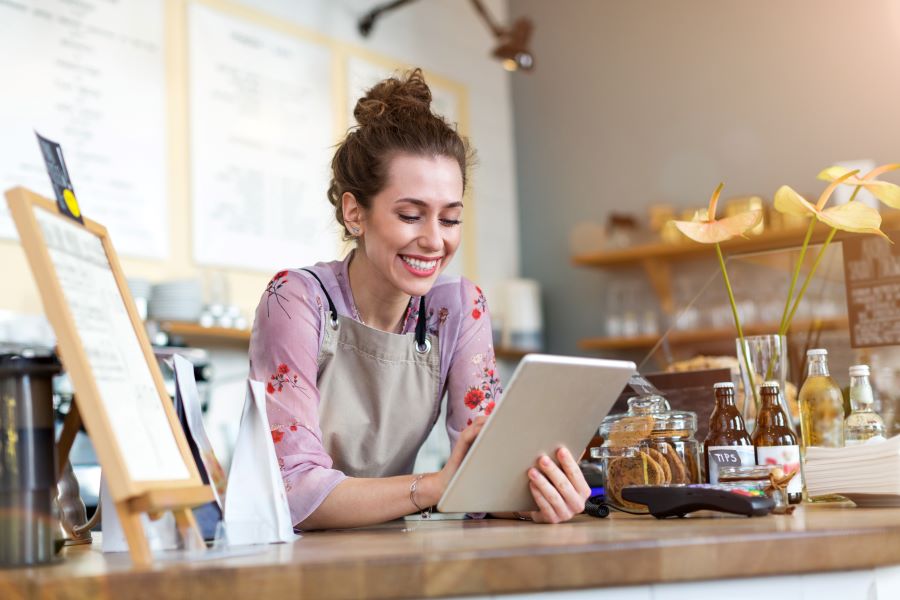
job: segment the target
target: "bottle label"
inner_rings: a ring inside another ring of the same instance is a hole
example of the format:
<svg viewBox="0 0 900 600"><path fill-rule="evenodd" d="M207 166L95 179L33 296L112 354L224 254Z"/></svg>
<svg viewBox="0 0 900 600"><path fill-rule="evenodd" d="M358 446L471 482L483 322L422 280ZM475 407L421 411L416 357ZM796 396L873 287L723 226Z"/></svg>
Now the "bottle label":
<svg viewBox="0 0 900 600"><path fill-rule="evenodd" d="M710 484L718 484L719 468L730 466L754 466L756 463L756 458L753 446L710 446L708 450L709 459L709 463L708 467Z"/></svg>
<svg viewBox="0 0 900 600"><path fill-rule="evenodd" d="M761 465L779 465L786 474L796 472L797 474L792 478L788 484L787 490L788 494L801 493L803 488L802 473L800 470L800 451L798 445L784 445L782 446L761 446L756 448L758 463Z"/></svg>

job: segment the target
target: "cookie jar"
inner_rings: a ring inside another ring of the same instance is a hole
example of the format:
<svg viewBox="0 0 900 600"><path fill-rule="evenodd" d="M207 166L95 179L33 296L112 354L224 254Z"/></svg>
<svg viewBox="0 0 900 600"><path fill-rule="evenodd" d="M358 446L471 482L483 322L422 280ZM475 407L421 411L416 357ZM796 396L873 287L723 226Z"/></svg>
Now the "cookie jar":
<svg viewBox="0 0 900 600"><path fill-rule="evenodd" d="M604 472L606 503L630 512L647 513L646 506L623 500L620 489L628 485L653 485L698 483L702 481L700 445L694 437L697 425L696 413L685 411L672 411L663 396L649 395L629 398L627 413L607 416L600 427L600 435L604 441L602 447L590 449L592 457L600 460Z"/></svg>

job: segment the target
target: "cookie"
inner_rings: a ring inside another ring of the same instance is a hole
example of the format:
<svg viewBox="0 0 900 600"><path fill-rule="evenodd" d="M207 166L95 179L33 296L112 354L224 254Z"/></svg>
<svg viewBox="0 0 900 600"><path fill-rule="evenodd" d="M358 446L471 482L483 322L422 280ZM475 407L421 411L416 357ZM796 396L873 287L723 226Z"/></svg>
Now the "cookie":
<svg viewBox="0 0 900 600"><path fill-rule="evenodd" d="M609 446L614 447L629 447L634 446L649 436L653 428L654 420L652 416L646 415L623 418L614 424L608 436Z"/></svg>
<svg viewBox="0 0 900 600"><path fill-rule="evenodd" d="M608 463L606 493L613 502L619 506L631 510L646 512L646 506L624 500L621 495L621 489L629 485L658 485L663 482L664 474L662 467L647 452L638 452L633 456L622 456L613 459Z"/></svg>
<svg viewBox="0 0 900 600"><path fill-rule="evenodd" d="M665 456L657 449L650 446L647 450L648 454L659 464L663 472L663 479L662 484L672 483L673 474L669 464Z"/></svg>
<svg viewBox="0 0 900 600"><path fill-rule="evenodd" d="M687 481L686 483L699 483L703 481L703 476L698 458L694 453L686 450L684 458Z"/></svg>
<svg viewBox="0 0 900 600"><path fill-rule="evenodd" d="M687 475L687 471L684 463L679 456L677 451L671 443L666 442L662 453L671 471L671 482L677 484L689 483Z"/></svg>

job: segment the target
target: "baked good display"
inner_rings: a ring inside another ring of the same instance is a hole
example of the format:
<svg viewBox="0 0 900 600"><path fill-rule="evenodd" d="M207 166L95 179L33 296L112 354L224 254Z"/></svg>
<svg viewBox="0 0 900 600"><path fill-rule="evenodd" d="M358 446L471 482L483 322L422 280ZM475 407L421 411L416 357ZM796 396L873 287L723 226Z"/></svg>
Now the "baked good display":
<svg viewBox="0 0 900 600"><path fill-rule="evenodd" d="M603 446L591 448L591 456L600 461L605 478L606 504L631 512L645 513L647 507L625 500L621 491L628 486L699 483L701 479L699 453L700 447L694 436L696 429L696 413L670 410L666 401L660 396L638 396L628 400L629 409L627 413L607 416L600 428L599 437L603 439Z"/></svg>
<svg viewBox="0 0 900 600"><path fill-rule="evenodd" d="M642 511L647 507L624 500L621 495L621 490L628 485L658 485L664 483L664 475L662 467L647 452L637 451L631 456L619 456L610 460L607 469L607 483L606 490L607 498L619 506L631 510Z"/></svg>

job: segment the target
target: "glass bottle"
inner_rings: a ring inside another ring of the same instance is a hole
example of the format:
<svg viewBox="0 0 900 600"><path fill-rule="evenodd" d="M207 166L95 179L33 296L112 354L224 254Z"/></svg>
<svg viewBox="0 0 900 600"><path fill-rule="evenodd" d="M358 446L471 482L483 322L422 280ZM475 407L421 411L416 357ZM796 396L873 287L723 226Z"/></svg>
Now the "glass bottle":
<svg viewBox="0 0 900 600"><path fill-rule="evenodd" d="M778 465L785 474L797 473L789 482L787 489L789 503L794 504L801 502L803 490L800 453L797 436L791 429L779 398L780 391L778 382L767 381L760 388L761 401L755 429L752 436L752 442L756 450L756 459L759 465Z"/></svg>
<svg viewBox="0 0 900 600"><path fill-rule="evenodd" d="M885 440L885 427L882 418L873 410L874 396L869 380L869 365L854 365L849 368L850 382L850 394L851 414L844 420L844 445L849 446L861 444L871 440Z"/></svg>
<svg viewBox="0 0 900 600"><path fill-rule="evenodd" d="M734 384L730 382L714 383L715 405L709 419L709 431L704 442L704 456L708 483L717 484L719 468L725 466L752 466L756 464L755 452L743 419L735 404Z"/></svg>
<svg viewBox="0 0 900 600"><path fill-rule="evenodd" d="M799 393L799 401L801 420L801 447L803 451L809 446L832 447L843 447L843 421L844 417L843 398L840 387L829 374L827 360L827 349L809 349L807 353L808 360L807 377Z"/></svg>

